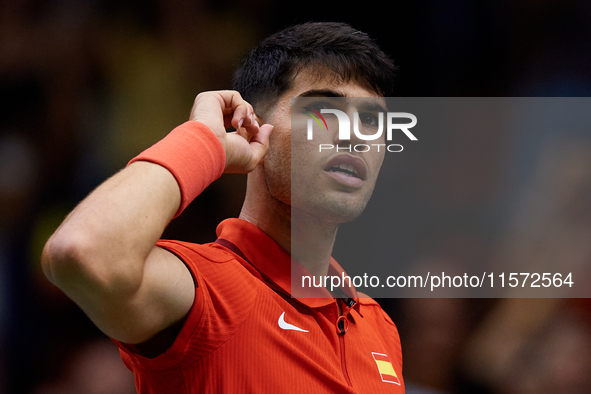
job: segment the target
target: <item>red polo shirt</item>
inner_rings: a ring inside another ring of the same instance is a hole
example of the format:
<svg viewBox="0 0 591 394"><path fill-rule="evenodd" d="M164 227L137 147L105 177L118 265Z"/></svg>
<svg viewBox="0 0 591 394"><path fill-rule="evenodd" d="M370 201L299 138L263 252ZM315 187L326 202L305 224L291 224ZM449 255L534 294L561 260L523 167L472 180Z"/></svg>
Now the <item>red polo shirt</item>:
<svg viewBox="0 0 591 394"><path fill-rule="evenodd" d="M136 354L124 344L118 343L123 361L134 373L138 393L241 393L245 392L268 393L404 393L400 340L396 326L378 304L370 298L358 298L354 289L344 289L343 299L325 298L295 299L290 296L291 256L256 226L239 219L227 219L217 227L218 242L202 245L176 241L160 241L158 245L177 255L190 269L196 284L196 299L176 340L166 352L154 358L146 358ZM330 273L342 273L342 268L332 259ZM337 302L342 304L342 313L340 317Z"/></svg>

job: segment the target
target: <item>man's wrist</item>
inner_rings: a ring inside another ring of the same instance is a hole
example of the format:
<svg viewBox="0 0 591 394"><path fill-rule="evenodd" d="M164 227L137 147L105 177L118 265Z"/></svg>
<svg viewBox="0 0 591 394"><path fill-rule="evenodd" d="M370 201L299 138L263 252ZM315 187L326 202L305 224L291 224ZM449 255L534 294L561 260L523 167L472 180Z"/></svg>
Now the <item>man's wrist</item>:
<svg viewBox="0 0 591 394"><path fill-rule="evenodd" d="M216 135L203 123L196 121L187 121L174 129L164 138L132 159L128 164L138 161L148 161L163 166L175 177L181 192L181 203L174 217L179 216L182 212L204 189L221 176L224 170L226 160L224 148Z"/></svg>

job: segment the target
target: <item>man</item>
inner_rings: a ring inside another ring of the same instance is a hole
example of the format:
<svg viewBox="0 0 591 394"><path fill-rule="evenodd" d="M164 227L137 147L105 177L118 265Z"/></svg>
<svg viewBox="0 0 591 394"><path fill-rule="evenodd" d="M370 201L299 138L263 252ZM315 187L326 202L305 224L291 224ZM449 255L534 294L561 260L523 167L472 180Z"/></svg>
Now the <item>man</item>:
<svg viewBox="0 0 591 394"><path fill-rule="evenodd" d="M214 392L338 392L349 393L404 392L400 343L396 327L375 301L358 296L353 288L342 289L337 298L291 298L290 275L292 244L307 245L292 256L297 267L316 276L343 272L331 255L338 225L360 214L371 194L384 154L368 156L361 153L329 153L312 155L301 135L291 135L291 115L291 97L313 100L310 104L318 104L316 97L364 97L376 101L390 92L393 64L366 35L340 23L308 23L289 28L265 40L251 52L235 75L235 91L203 92L196 97L190 120L136 158L123 170L102 184L74 209L46 244L42 258L45 274L86 312L96 325L119 345L124 362L134 373L138 393ZM239 219L228 219L217 226L218 241L204 245L173 241L158 241L167 224L223 172L248 173L247 192ZM294 179L307 187L291 193L292 158ZM355 170L348 174L338 170L339 165L351 165ZM337 136L326 133L321 138L335 140ZM228 134L230 125L238 130ZM346 145L351 141L334 141Z"/></svg>

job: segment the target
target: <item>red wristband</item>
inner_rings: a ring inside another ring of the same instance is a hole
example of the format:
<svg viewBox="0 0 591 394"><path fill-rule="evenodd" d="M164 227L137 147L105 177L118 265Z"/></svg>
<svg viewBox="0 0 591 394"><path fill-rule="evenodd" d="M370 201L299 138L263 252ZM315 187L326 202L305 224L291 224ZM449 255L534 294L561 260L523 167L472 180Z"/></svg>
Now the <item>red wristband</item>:
<svg viewBox="0 0 591 394"><path fill-rule="evenodd" d="M181 203L175 217L179 216L186 207L208 186L222 175L225 167L225 151L217 136L205 125L196 121L188 121L175 128L164 138L132 159L128 164L138 161L148 161L163 166L173 174L180 188L181 194Z"/></svg>

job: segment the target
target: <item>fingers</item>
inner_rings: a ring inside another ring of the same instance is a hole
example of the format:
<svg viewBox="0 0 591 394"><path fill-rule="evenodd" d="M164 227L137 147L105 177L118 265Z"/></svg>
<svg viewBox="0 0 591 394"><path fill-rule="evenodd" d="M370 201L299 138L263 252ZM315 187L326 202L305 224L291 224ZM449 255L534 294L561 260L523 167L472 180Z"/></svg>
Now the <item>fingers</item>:
<svg viewBox="0 0 591 394"><path fill-rule="evenodd" d="M249 142L243 137L237 137L238 132L229 133L228 137L233 136L238 138L229 138L232 142L233 148L231 151L231 156L226 157L227 160L225 172L230 173L250 173L258 164L262 162L269 148L269 138L273 129L272 125L266 124L261 126L258 133L250 138Z"/></svg>
<svg viewBox="0 0 591 394"><path fill-rule="evenodd" d="M256 116L253 108L251 104L244 100L237 91L224 91L202 92L196 97L194 105L192 109L190 119L201 121L209 125L216 126L216 123L225 128L232 127L237 129L245 128L249 134L256 134L259 129L259 125L256 121Z"/></svg>
<svg viewBox="0 0 591 394"><path fill-rule="evenodd" d="M221 105L224 117L224 121L226 128L231 126L238 130L242 127L249 129L249 132L258 131L258 125L252 105L243 99L239 92L227 90L228 91L222 91L210 92L217 95Z"/></svg>
<svg viewBox="0 0 591 394"><path fill-rule="evenodd" d="M251 149L253 154L255 165L260 163L263 159L267 152L269 147L269 138L273 130L273 125L266 124L261 126L258 134L251 139L250 144Z"/></svg>
<svg viewBox="0 0 591 394"><path fill-rule="evenodd" d="M271 125L260 126L252 105L243 99L239 93L234 91L201 92L197 97L191 113L191 119L200 121L214 131L222 143L226 152L226 172L235 172L246 173L252 171L262 160L268 150L269 142L269 136L273 128ZM235 127L236 133L225 133L228 127Z"/></svg>
<svg viewBox="0 0 591 394"><path fill-rule="evenodd" d="M240 98L241 103L233 109L233 114L231 122L231 125L238 130L242 128L246 129L249 134L254 135L258 133L260 127L257 121L252 105L245 101Z"/></svg>

